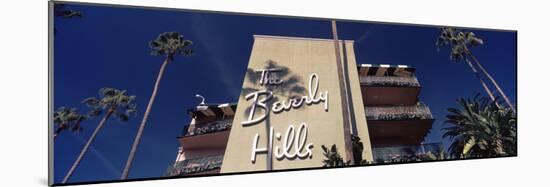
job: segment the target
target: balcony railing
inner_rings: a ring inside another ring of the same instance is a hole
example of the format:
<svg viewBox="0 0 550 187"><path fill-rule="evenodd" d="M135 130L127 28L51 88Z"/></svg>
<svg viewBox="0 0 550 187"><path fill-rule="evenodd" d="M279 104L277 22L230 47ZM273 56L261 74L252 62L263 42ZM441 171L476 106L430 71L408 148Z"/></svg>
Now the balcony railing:
<svg viewBox="0 0 550 187"><path fill-rule="evenodd" d="M419 104L412 106L391 106L369 107L365 108L367 120L400 120L423 119L434 119L429 109L425 104Z"/></svg>
<svg viewBox="0 0 550 187"><path fill-rule="evenodd" d="M444 147L442 143L428 143L415 146L403 146L393 147L373 148L373 151L375 162L380 163L405 162L423 161L432 160L444 159Z"/></svg>
<svg viewBox="0 0 550 187"><path fill-rule="evenodd" d="M193 159L189 159L177 162L175 165L169 167L166 174L168 176L180 176L190 174L203 172L212 170L220 168L223 161L223 156L225 155L217 155L213 156L207 156L200 158Z"/></svg>
<svg viewBox="0 0 550 187"><path fill-rule="evenodd" d="M362 76L361 75L360 80L361 85L364 85L372 87L420 87L420 85L416 77L414 76L408 77L386 76Z"/></svg>
<svg viewBox="0 0 550 187"><path fill-rule="evenodd" d="M204 124L199 124L195 126L195 129L188 131L185 132L184 136L188 136L199 135L217 132L223 131L231 129L233 119L225 119L223 120L215 121Z"/></svg>

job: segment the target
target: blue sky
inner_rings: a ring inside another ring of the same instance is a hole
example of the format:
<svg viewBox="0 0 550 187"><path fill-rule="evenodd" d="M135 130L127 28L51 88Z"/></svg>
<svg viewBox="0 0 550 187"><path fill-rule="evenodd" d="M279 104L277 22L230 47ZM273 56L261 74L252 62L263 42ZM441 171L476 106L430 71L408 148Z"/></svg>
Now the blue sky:
<svg viewBox="0 0 550 187"><path fill-rule="evenodd" d="M169 64L165 73L129 178L161 177L167 168L175 160L178 147L176 139L190 120L186 113L187 109L199 103L194 95L198 93L206 97L209 103L235 102L240 92L252 45L254 34L323 38L331 38L330 22L326 21L207 13L190 13L182 11L103 7L86 5L71 5L66 8L82 11L85 16L79 19L69 19L55 18L56 33L54 50L54 107L66 106L79 108L83 113L89 110L80 103L85 97L96 96L101 87L112 87L125 90L137 96L138 116L125 123L110 119L93 143L88 153L70 181L77 182L119 179L140 121L151 93L154 82L163 58L149 55L148 42L163 32L175 31L183 34L185 38L193 41L196 54L190 57L177 57L173 63ZM465 64L450 62L448 48L437 52L435 42L440 30L436 27L395 25L340 21L337 25L340 39L355 40L355 52L358 63L383 64L404 64L416 67L417 76L422 86L420 100L427 104L436 118L431 133L426 137L425 142L449 142L441 139L441 130L448 106L456 106L455 100L460 97L471 97L482 90L480 83ZM480 60L515 104L516 98L516 33L472 29L478 36L484 39L485 44L473 50L474 55ZM54 158L54 182L61 181L100 119L96 118L83 123L84 131L80 133L63 132L55 141Z"/></svg>

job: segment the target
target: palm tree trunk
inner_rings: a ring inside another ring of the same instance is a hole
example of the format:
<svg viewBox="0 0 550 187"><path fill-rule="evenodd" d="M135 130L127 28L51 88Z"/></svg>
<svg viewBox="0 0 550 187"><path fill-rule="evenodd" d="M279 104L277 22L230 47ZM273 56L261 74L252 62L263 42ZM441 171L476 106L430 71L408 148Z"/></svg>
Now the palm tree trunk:
<svg viewBox="0 0 550 187"><path fill-rule="evenodd" d="M498 156L502 156L506 155L506 152L504 150L504 146L502 142L502 135L498 132L497 131L497 135L495 139L496 147L496 151L498 155Z"/></svg>
<svg viewBox="0 0 550 187"><path fill-rule="evenodd" d="M355 164L353 156L353 149L351 139L350 121L349 104L347 96L347 89L344 76L343 64L341 59L340 50L340 43L338 38L336 20L331 21L332 26L332 30L334 42L336 60L340 91L340 95L342 106L343 121L344 137L345 138L344 142L345 158L344 163L347 159L352 162L351 165Z"/></svg>
<svg viewBox="0 0 550 187"><path fill-rule="evenodd" d="M88 149L92 142L93 141L100 130L104 125L107 120L111 115L113 112L113 110L109 109L108 111L102 119L99 124L94 131L81 151L81 152L77 158L77 159L73 164L63 180L62 183L64 183L68 182L68 181L74 172L76 168L80 163Z"/></svg>
<svg viewBox="0 0 550 187"><path fill-rule="evenodd" d="M516 113L515 107L512 104L507 96L502 90L498 84L494 79L486 70L481 64L469 50L466 51L469 57L472 58L477 65L485 75L494 85L499 92L500 94L509 106L511 110L515 113Z"/></svg>
<svg viewBox="0 0 550 187"><path fill-rule="evenodd" d="M485 82L481 77L478 71L477 70L467 58L466 61L478 79L481 83L484 89L487 93L493 102L494 101L495 101L495 98L493 94L490 90ZM495 102L496 105L500 108L499 104Z"/></svg>
<svg viewBox="0 0 550 187"><path fill-rule="evenodd" d="M497 146L497 150L496 150L498 154L498 156L502 156L506 155L506 151L505 153L503 146L502 141L501 139L497 139L496 142Z"/></svg>
<svg viewBox="0 0 550 187"><path fill-rule="evenodd" d="M153 104L156 97L160 82L164 72L167 65L170 61L171 57L171 56L167 57L161 66L160 70L155 83L151 97L148 104L141 123L134 141L129 155L125 166L122 174L121 179L123 180L127 179L129 172L136 154L137 148L139 144L149 115Z"/></svg>

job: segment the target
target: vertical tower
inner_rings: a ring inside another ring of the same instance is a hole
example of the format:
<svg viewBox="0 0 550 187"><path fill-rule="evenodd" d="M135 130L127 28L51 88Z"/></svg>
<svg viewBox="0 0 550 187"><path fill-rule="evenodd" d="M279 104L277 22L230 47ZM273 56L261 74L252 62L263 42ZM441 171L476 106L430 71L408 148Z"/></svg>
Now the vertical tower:
<svg viewBox="0 0 550 187"><path fill-rule="evenodd" d="M340 54L335 52L335 40L329 39L270 36L255 35L251 54L241 92L223 163L221 172L239 172L321 167L324 159L322 146L330 147L335 144L342 158L352 158L345 145L345 133L353 133L363 141L362 159L372 161L372 156L366 120L363 116L365 112L360 99L361 95L354 51L353 41L338 41ZM342 93L348 94L349 110L345 116ZM354 128L344 128L344 117L348 118ZM339 77L337 69L344 71L344 76ZM337 57L341 58L343 65L337 63ZM345 79L346 85L340 84L341 79ZM348 92L341 92L344 88Z"/></svg>

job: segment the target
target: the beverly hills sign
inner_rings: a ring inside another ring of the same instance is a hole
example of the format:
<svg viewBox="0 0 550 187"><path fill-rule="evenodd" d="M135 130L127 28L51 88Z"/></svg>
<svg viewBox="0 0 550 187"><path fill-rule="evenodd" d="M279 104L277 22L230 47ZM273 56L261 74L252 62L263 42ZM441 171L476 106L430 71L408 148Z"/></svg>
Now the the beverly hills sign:
<svg viewBox="0 0 550 187"><path fill-rule="evenodd" d="M296 109L306 106L320 103L324 104L324 111L328 112L328 90L318 94L319 84L319 79L317 73L312 73L309 78L308 94L297 98L291 98L287 101L277 101L270 105L270 100L274 98L273 91L266 89L250 93L245 96L245 99L251 101L251 105L247 120L240 123L244 126L253 125L266 119L271 114L276 115L279 113ZM269 127L269 145L262 147L258 146L259 136L257 132L252 140L251 157L251 161L253 164L256 160L256 154L263 153L271 154L273 150L277 159L312 158L313 143L307 143L307 136L308 130L306 122L302 122L298 127L290 124L284 134L274 131L274 127ZM274 69L264 69L255 71L261 73L259 84L260 86L279 85L284 84L284 80L277 78L276 73L282 70L273 68ZM260 115L254 115L258 112L255 110L261 110ZM273 146L277 141L279 145ZM270 151L269 147L273 148Z"/></svg>
<svg viewBox="0 0 550 187"><path fill-rule="evenodd" d="M335 145L341 150L340 154L345 158L344 141L343 114L338 75L336 68L334 49L334 43L329 40L311 40L277 37L255 37L247 69L224 156L221 173L321 167L323 163L322 145ZM364 111L360 103L356 114L364 115ZM357 72L354 58L349 70ZM356 82L356 91L360 96L359 83ZM363 124L366 129L366 120L363 116ZM357 97L357 101L361 102L361 98ZM369 137L360 137L364 140Z"/></svg>

